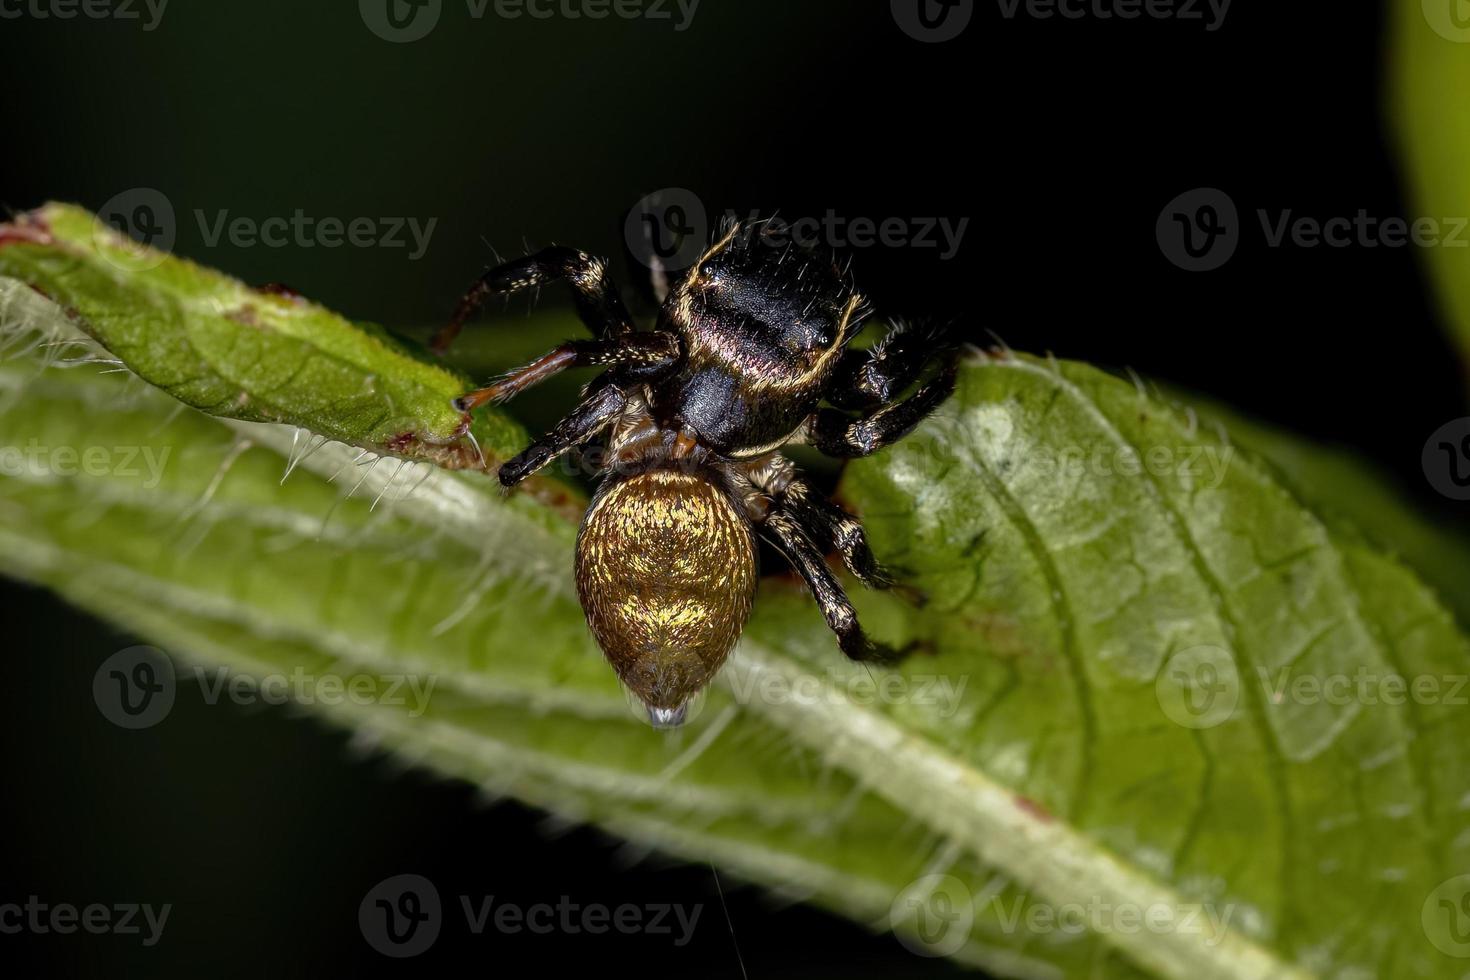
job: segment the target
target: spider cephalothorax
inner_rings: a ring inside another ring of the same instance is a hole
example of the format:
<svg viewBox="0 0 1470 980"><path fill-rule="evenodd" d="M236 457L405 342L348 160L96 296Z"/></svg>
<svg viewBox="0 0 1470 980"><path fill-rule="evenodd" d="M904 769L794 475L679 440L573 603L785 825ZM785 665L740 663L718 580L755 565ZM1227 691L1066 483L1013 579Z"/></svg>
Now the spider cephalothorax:
<svg viewBox="0 0 1470 980"><path fill-rule="evenodd" d="M653 724L666 728L683 722L689 700L715 675L742 632L755 595L757 530L787 557L806 582L846 655L857 660L892 660L895 651L869 640L824 556L834 549L852 574L874 588L893 584L869 549L861 523L808 485L778 450L785 443L803 441L838 458L868 455L902 437L948 396L956 379L949 347L936 332L897 328L870 350L848 349L868 307L829 254L776 243L763 227L731 225L669 291L653 331L637 331L606 273L606 261L558 246L489 270L476 281L434 346L442 351L486 297L562 280L571 284L582 317L597 339L567 342L525 367L455 401L461 411L506 398L567 367L598 365L609 368L587 385L581 403L552 430L500 468L499 480L510 488L567 451L600 437L607 442L602 481L579 531L575 561L577 586L589 626L617 674L646 706ZM904 400L898 397L933 359L944 361L942 371Z"/></svg>

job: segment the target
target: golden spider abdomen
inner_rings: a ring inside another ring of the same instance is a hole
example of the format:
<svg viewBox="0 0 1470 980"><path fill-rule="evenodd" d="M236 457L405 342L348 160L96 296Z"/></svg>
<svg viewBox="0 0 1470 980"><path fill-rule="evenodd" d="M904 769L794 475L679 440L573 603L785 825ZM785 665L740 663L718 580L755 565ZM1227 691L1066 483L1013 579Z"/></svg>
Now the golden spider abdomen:
<svg viewBox="0 0 1470 980"><path fill-rule="evenodd" d="M583 521L576 548L576 582L589 627L621 681L644 702L654 725L669 728L682 722L687 701L714 676L734 646L750 614L756 583L756 550L750 523L709 472L657 467L628 477L610 476L599 490Z"/></svg>

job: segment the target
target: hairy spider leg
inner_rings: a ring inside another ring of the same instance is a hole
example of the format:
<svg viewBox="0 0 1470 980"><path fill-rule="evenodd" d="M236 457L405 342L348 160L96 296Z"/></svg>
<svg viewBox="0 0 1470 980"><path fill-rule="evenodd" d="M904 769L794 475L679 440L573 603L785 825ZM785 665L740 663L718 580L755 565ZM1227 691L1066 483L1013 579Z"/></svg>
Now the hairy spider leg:
<svg viewBox="0 0 1470 980"><path fill-rule="evenodd" d="M859 520L830 499L818 492L802 478L791 480L780 496L778 504L800 524L812 540L828 549L836 550L848 571L870 588L887 589L895 585L895 579L876 559L868 542L865 529Z"/></svg>
<svg viewBox="0 0 1470 980"><path fill-rule="evenodd" d="M947 327L934 326L916 327L900 323L869 350L846 350L829 383L826 395L832 405L845 409L863 409L891 401L914 381L929 362L952 355L955 345Z"/></svg>
<svg viewBox="0 0 1470 980"><path fill-rule="evenodd" d="M631 333L616 339L566 342L532 362L507 374L488 385L455 399L452 406L459 411L469 411L490 402L507 400L528 388L569 368L591 366L618 366L630 368L619 379L636 382L672 366L679 356L679 342L673 334L662 332Z"/></svg>
<svg viewBox="0 0 1470 980"><path fill-rule="evenodd" d="M895 579L874 557L861 522L802 478L790 460L777 452L749 463L733 475L736 489L746 498L746 508L753 521L763 521L775 502L792 516L812 540L826 552L836 550L848 571L870 588L888 589L895 585Z"/></svg>
<svg viewBox="0 0 1470 980"><path fill-rule="evenodd" d="M863 631L853 607L842 586L826 563L822 550L811 540L798 519L778 501L767 516L762 528L765 535L787 558L802 577L821 610L828 626L837 637L841 651L852 660L865 662L894 663L902 659L903 654L889 646L871 640Z"/></svg>
<svg viewBox="0 0 1470 980"><path fill-rule="evenodd" d="M547 434L536 440L524 450L501 466L498 476L502 485L507 488L513 487L570 449L588 441L617 419L628 404L628 395L618 385L594 381L591 392Z"/></svg>
<svg viewBox="0 0 1470 980"><path fill-rule="evenodd" d="M449 323L431 339L430 348L436 353L443 354L461 331L465 323L490 296L514 293L523 289L564 281L571 286L580 317L595 336L601 339L611 339L634 332L634 323L608 273L606 260L569 247L552 246L529 256L488 269L469 288L460 301Z"/></svg>
<svg viewBox="0 0 1470 980"><path fill-rule="evenodd" d="M942 373L905 400L881 405L856 416L834 409L820 409L808 419L808 437L812 446L826 455L841 458L849 458L867 456L891 444L909 433L953 392L956 383L957 369L951 362Z"/></svg>

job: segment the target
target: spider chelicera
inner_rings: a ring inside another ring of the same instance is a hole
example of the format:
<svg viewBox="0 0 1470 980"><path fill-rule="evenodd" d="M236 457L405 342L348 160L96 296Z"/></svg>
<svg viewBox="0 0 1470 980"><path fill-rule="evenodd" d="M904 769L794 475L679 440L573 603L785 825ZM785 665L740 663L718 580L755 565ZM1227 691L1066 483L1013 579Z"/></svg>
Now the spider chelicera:
<svg viewBox="0 0 1470 980"><path fill-rule="evenodd" d="M835 550L851 573L869 587L888 588L894 581L873 556L860 522L811 486L779 451L784 444L802 441L835 458L864 457L905 436L952 392L955 382L953 350L941 331L896 328L870 350L848 349L869 308L828 252L779 243L763 224L731 224L667 292L654 330L638 331L608 275L606 261L574 249L556 246L489 270L476 281L431 346L441 353L486 298L559 281L570 284L581 317L596 339L568 342L489 385L454 401L460 411L507 399L567 367L607 367L585 388L581 402L549 432L499 468L500 483L511 488L567 451L600 437L606 444L599 487L582 521L576 545L575 578L589 627L621 681L641 700L656 728L682 724L690 700L717 672L743 631L756 592L757 531L782 552L804 579L845 655L859 661L892 661L899 654L867 637L825 554ZM937 374L906 398L899 398L933 360L942 364Z"/></svg>

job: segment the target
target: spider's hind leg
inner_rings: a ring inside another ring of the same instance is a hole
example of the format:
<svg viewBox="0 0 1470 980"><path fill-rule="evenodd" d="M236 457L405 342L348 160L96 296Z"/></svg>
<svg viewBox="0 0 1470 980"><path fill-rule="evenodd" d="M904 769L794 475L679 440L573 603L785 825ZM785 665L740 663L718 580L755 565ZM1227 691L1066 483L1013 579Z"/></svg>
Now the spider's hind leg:
<svg viewBox="0 0 1470 980"><path fill-rule="evenodd" d="M893 663L908 653L871 640L863 630L847 594L825 560L826 547L837 547L847 568L865 584L886 589L893 581L874 558L860 523L797 476L793 465L780 454L773 454L748 467L738 483L755 494L746 504L764 534L787 558L803 578L845 655L856 661Z"/></svg>
<svg viewBox="0 0 1470 980"><path fill-rule="evenodd" d="M868 542L865 529L860 521L800 478L791 480L781 493L781 504L806 530L815 543L837 551L849 572L870 588L889 589L896 583L894 577L875 557Z"/></svg>
<svg viewBox="0 0 1470 980"><path fill-rule="evenodd" d="M789 510L778 505L767 516L762 528L766 535L789 560L804 580L822 612L829 627L837 637L840 649L852 660L865 662L896 663L907 653L873 640L863 631L851 602L842 586L826 563L822 550L815 544L799 519Z"/></svg>

